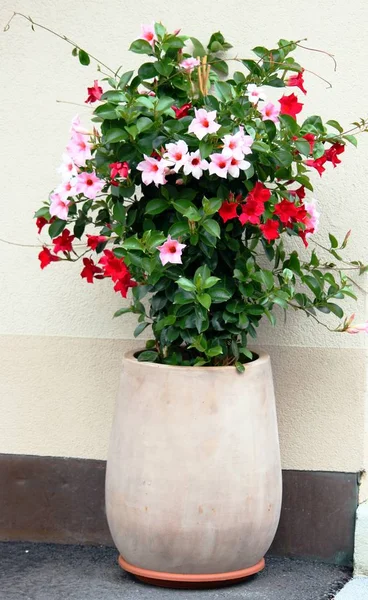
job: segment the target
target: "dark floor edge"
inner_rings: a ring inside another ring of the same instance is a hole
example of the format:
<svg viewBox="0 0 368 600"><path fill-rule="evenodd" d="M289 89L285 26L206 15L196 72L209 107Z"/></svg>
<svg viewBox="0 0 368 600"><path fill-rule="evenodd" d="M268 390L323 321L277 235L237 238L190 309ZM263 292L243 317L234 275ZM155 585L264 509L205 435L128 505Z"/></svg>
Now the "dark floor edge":
<svg viewBox="0 0 368 600"><path fill-rule="evenodd" d="M106 462L101 460L22 455L0 454L0 541L22 541L70 544L113 545L106 521L104 505L104 483ZM354 542L355 514L358 503L358 473L323 472L283 470L283 505L279 527L270 551L270 555L279 556L308 558L346 566L352 566Z"/></svg>

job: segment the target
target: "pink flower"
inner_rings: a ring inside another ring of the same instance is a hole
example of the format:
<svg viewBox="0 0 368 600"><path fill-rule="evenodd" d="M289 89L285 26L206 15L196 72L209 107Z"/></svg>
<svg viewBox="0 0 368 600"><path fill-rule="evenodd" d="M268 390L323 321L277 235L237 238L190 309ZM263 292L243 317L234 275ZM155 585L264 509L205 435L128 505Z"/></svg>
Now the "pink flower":
<svg viewBox="0 0 368 600"><path fill-rule="evenodd" d="M254 141L252 137L249 135L245 135L243 126L239 126L239 131L235 135L239 137L241 141L241 147L242 151L245 155L250 154L251 154L251 147Z"/></svg>
<svg viewBox="0 0 368 600"><path fill-rule="evenodd" d="M189 154L186 162L184 165L184 174L187 175L192 174L193 178L199 179L202 175L204 170L208 169L209 165L207 160L201 158L199 149L196 151Z"/></svg>
<svg viewBox="0 0 368 600"><path fill-rule="evenodd" d="M230 157L230 162L228 168L228 172L232 177L237 178L238 178L240 174L240 170L246 170L250 167L250 163L242 158L243 159L237 159L234 155L231 159Z"/></svg>
<svg viewBox="0 0 368 600"><path fill-rule="evenodd" d="M346 330L345 331L350 334L356 334L361 332L368 333L368 320L364 323L358 324L351 324L353 320L355 315L351 315L353 316L349 319L350 323Z"/></svg>
<svg viewBox="0 0 368 600"><path fill-rule="evenodd" d="M73 137L74 133L78 133L86 135L90 135L93 133L92 132L88 130L81 125L80 117L77 115L73 118L71 126L71 133Z"/></svg>
<svg viewBox="0 0 368 600"><path fill-rule="evenodd" d="M90 199L95 199L98 193L101 191L105 184L105 182L96 176L94 172L90 173L88 172L83 172L78 175L76 185L76 190L77 194L81 193L85 196Z"/></svg>
<svg viewBox="0 0 368 600"><path fill-rule="evenodd" d="M247 95L250 102L255 103L256 103L260 100L265 100L266 98L266 94L258 87L254 84L250 84L247 86L247 90L245 94L246 95Z"/></svg>
<svg viewBox="0 0 368 600"><path fill-rule="evenodd" d="M148 185L154 182L156 186L165 184L167 182L165 176L166 171L169 166L169 162L163 159L159 160L155 158L144 155L145 160L138 163L137 168L138 170L142 171L142 180L145 185Z"/></svg>
<svg viewBox="0 0 368 600"><path fill-rule="evenodd" d="M211 162L209 166L209 174L215 174L222 178L226 178L229 170L231 159L219 153L214 154L210 155Z"/></svg>
<svg viewBox="0 0 368 600"><path fill-rule="evenodd" d="M181 257L182 251L186 246L185 244L181 244L176 240L172 239L169 234L165 243L157 247L160 253L160 259L163 266L168 263L181 264L182 262Z"/></svg>
<svg viewBox="0 0 368 600"><path fill-rule="evenodd" d="M170 143L166 144L166 148L167 152L163 155L170 163L174 163L174 171L177 173L182 166L184 166L188 159L188 145L182 140L180 140L176 143Z"/></svg>
<svg viewBox="0 0 368 600"><path fill-rule="evenodd" d="M317 200L313 199L308 202L304 203L304 207L307 212L309 216L306 217L303 221L306 227L307 232L305 237L310 237L311 233L315 233L318 231L320 214L316 208L316 201Z"/></svg>
<svg viewBox="0 0 368 600"><path fill-rule="evenodd" d="M69 180L77 175L78 171L78 170L72 159L67 153L63 153L62 158L62 163L60 167L58 168L58 172L60 172L62 176L62 179L64 182Z"/></svg>
<svg viewBox="0 0 368 600"><path fill-rule="evenodd" d="M214 133L217 132L220 127L215 121L217 114L215 110L209 112L202 108L200 109L194 109L195 113L195 117L190 124L188 129L188 133L194 133L199 140L202 140L206 134Z"/></svg>
<svg viewBox="0 0 368 600"><path fill-rule="evenodd" d="M224 143L222 153L225 157L230 158L242 159L244 157L243 146L243 141L238 131L235 135L226 134L222 139Z"/></svg>
<svg viewBox="0 0 368 600"><path fill-rule="evenodd" d="M103 93L103 89L98 85L98 80L94 80L94 85L93 87L89 87L87 88L88 96L85 102L86 103L93 103L96 101L100 100L101 97Z"/></svg>
<svg viewBox="0 0 368 600"><path fill-rule="evenodd" d="M179 66L183 68L187 73L191 73L194 69L195 68L200 65L200 61L195 58L191 57L185 59L181 62Z"/></svg>
<svg viewBox="0 0 368 600"><path fill-rule="evenodd" d="M157 41L157 38L154 27L154 23L150 24L144 25L141 25L141 38L139 39L143 39L145 40L151 44L152 48L154 47L155 41Z"/></svg>
<svg viewBox="0 0 368 600"><path fill-rule="evenodd" d="M67 147L67 151L70 156L76 165L80 167L85 166L87 160L91 159L91 146L89 142L85 140L85 135L78 133L73 133L72 137Z"/></svg>
<svg viewBox="0 0 368 600"><path fill-rule="evenodd" d="M58 193L54 193L50 195L51 202L49 211L51 216L55 216L62 220L67 220L68 214L68 208L71 203L68 199L61 197Z"/></svg>
<svg viewBox="0 0 368 600"><path fill-rule="evenodd" d="M274 122L274 123L278 123L279 121L280 107L278 107L271 102L269 102L260 109L260 111L262 115L262 119L263 121L270 120Z"/></svg>
<svg viewBox="0 0 368 600"><path fill-rule="evenodd" d="M55 193L59 194L63 199L65 199L76 194L76 187L77 179L78 178L74 177L73 178L67 181L62 182L55 190Z"/></svg>

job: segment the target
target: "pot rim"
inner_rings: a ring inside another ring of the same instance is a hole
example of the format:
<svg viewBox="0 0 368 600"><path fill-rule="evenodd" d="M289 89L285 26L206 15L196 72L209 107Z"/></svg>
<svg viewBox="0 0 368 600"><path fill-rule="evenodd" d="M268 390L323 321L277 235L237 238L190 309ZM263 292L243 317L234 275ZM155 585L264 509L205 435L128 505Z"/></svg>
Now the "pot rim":
<svg viewBox="0 0 368 600"><path fill-rule="evenodd" d="M123 362L126 363L143 365L146 367L171 370L174 369L187 369L194 372L212 370L221 371L229 373L231 368L232 369L236 370L235 365L221 366L199 366L177 365L169 365L145 361L139 361L134 355L145 350L145 348L140 350L130 350L124 353L123 358ZM268 353L261 349L254 349L250 349L259 356L256 360L244 364L246 370L259 366L269 361L270 357Z"/></svg>

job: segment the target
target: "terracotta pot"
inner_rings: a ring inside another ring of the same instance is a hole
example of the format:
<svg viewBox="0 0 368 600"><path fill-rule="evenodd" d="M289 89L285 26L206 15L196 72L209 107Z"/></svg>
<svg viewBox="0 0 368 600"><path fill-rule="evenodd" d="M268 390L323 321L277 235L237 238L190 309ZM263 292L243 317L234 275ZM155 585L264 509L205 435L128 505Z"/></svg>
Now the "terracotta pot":
<svg viewBox="0 0 368 600"><path fill-rule="evenodd" d="M106 481L106 504L108 523L115 543L120 553L120 566L143 579L162 585L220 582L238 580L264 568L263 558L274 537L279 520L281 500L281 472L275 403L270 358L263 352L258 352L259 358L246 366L244 374L237 373L234 367L179 367L140 362L129 352L123 358L123 371L110 443Z"/></svg>

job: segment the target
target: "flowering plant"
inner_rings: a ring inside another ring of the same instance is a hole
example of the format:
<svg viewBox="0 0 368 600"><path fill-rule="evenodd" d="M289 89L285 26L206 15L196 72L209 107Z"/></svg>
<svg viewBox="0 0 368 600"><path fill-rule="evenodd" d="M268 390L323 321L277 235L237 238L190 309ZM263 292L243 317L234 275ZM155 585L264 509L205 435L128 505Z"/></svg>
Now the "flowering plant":
<svg viewBox="0 0 368 600"><path fill-rule="evenodd" d="M52 242L44 245L39 255L42 268L58 260L82 261L81 277L91 284L97 279L111 279L115 291L125 298L131 288L131 303L117 311L115 316L131 312L139 316L135 337L151 324L153 336L138 359L169 364L203 366L235 365L240 372L253 356L247 345L256 336L258 324L264 316L275 325L274 307L298 309L320 322L318 313L332 313L343 320L334 330L354 333L366 328L345 317L339 301L347 296L355 298L350 278L343 272L346 264L362 273L367 269L360 261L348 263L340 257L350 234L340 244L332 234L326 247L314 241L312 251L309 244L318 227L319 215L315 200L309 197L313 189L309 174L315 169L321 176L328 166L337 167L347 142L357 145L354 134L367 128L364 120L354 124L354 129L346 133L335 119L325 122L317 115L301 118L303 104L295 92L306 94L303 67L290 55L300 43L281 39L275 48L255 47L253 59L234 59L239 69L229 75L228 61L223 56L231 46L218 31L212 35L206 47L193 37L168 32L160 22L142 27L142 36L131 44L130 51L148 56L136 73L130 70L120 75L120 69L88 88L87 104L99 102L93 113L94 130L84 128L77 117L72 122L71 135L60 170L62 181L35 215L40 233L46 225ZM64 36L74 46L73 53L84 64L89 64L91 56ZM275 103L266 97L272 87L283 90ZM283 240L294 239L289 250ZM320 246L324 259L316 253Z"/></svg>

